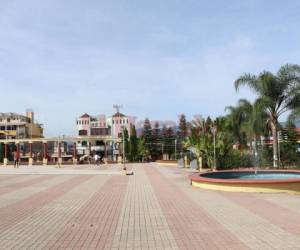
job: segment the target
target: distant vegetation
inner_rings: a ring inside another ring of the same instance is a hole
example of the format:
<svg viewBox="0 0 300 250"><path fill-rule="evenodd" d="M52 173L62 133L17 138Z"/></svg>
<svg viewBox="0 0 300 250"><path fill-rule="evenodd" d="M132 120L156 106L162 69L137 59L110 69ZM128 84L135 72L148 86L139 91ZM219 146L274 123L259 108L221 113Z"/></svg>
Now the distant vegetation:
<svg viewBox="0 0 300 250"><path fill-rule="evenodd" d="M214 131L215 138L216 168L223 169L239 167L266 166L280 167L287 166L300 166L300 160L299 145L296 141L300 139L295 129L295 123L300 116L300 65L283 65L276 74L264 70L259 75L245 74L239 77L234 84L237 91L242 87L246 87L252 90L257 97L253 103L244 99L239 100L236 106L229 106L224 109L228 114L217 118L213 120L209 117L205 119L198 117L188 123L184 115L180 115L179 125L176 130L167 127L159 128L158 123L152 129L149 119L145 120L142 136L138 138L134 136L128 142L127 158L134 161L149 159L153 160L160 159L167 154L169 158L180 158L185 155L192 159L197 159L204 166L214 168ZM286 111L289 115L288 121L283 125L279 123L279 119Z"/></svg>

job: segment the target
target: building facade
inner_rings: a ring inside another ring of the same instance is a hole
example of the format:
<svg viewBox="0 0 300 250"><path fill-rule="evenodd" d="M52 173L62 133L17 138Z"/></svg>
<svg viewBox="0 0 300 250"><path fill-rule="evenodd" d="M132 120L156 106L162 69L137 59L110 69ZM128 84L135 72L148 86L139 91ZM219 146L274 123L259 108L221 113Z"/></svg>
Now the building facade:
<svg viewBox="0 0 300 250"><path fill-rule="evenodd" d="M76 130L77 136L83 140L78 140L76 144L77 150L79 155L88 155L96 153L102 155L102 156L109 155L110 160L117 160L118 156L122 155L121 148L121 144L118 142L121 140L122 134L123 129L127 129L129 136L130 136L131 125L135 125L135 117L125 115L117 111L113 116L107 117L104 115L92 116L86 113L82 115L76 119ZM86 140L90 138L97 138L91 142Z"/></svg>
<svg viewBox="0 0 300 250"><path fill-rule="evenodd" d="M32 110L28 110L25 115L18 114L14 113L0 113L0 139L14 139L37 138L42 138L43 136L43 128L41 124L37 123L35 123L34 118L34 113Z"/></svg>
<svg viewBox="0 0 300 250"><path fill-rule="evenodd" d="M107 117L105 115L91 116L86 113L79 117L76 121L77 136L111 136L114 138L121 138L122 130L126 128L130 136L130 127L135 124L135 117L131 116L127 116L117 111L113 116Z"/></svg>

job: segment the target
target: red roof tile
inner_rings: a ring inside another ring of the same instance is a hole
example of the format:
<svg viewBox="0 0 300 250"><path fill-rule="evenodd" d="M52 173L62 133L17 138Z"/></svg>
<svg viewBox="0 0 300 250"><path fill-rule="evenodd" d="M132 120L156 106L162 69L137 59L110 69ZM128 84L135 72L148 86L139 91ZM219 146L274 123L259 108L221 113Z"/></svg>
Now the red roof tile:
<svg viewBox="0 0 300 250"><path fill-rule="evenodd" d="M81 118L89 118L91 116L86 113L82 115Z"/></svg>

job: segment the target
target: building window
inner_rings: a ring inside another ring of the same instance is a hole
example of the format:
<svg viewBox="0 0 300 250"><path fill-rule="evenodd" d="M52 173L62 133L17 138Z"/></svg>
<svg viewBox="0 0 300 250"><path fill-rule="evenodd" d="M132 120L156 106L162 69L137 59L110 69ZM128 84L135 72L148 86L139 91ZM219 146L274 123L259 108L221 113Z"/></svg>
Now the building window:
<svg viewBox="0 0 300 250"><path fill-rule="evenodd" d="M87 134L87 130L79 130L79 136L86 136Z"/></svg>

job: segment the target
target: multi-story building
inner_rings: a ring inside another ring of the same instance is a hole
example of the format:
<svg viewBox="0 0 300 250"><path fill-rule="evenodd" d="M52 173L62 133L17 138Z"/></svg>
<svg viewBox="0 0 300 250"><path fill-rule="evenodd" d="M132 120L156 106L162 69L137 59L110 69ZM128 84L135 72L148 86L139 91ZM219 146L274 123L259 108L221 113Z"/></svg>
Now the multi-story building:
<svg viewBox="0 0 300 250"><path fill-rule="evenodd" d="M130 129L131 125L135 125L135 117L131 116L127 116L121 113L117 110L115 114L107 118L105 115L92 116L86 113L76 119L77 136L82 137L82 140L77 141L76 145L79 155L86 155L92 152L96 152L105 155L105 151L109 151L112 159L116 159L117 155L121 155L119 144L112 142L118 140L122 135L122 130L126 128L130 137ZM98 139L91 143L87 141L86 137L99 137L99 141ZM109 137L111 142L109 144L105 143L103 139Z"/></svg>
<svg viewBox="0 0 300 250"><path fill-rule="evenodd" d="M34 112L31 110L27 110L25 116L20 114L12 113L0 113L0 138L3 139L14 139L35 138L39 138L43 137L43 128L41 124L37 123L35 123L34 118Z"/></svg>
<svg viewBox="0 0 300 250"><path fill-rule="evenodd" d="M131 116L127 116L119 112L117 112L107 119L105 115L91 116L86 113L79 117L76 122L77 130L77 136L111 136L115 138L121 137L122 129L126 128L130 136L130 126L135 124L135 117Z"/></svg>

